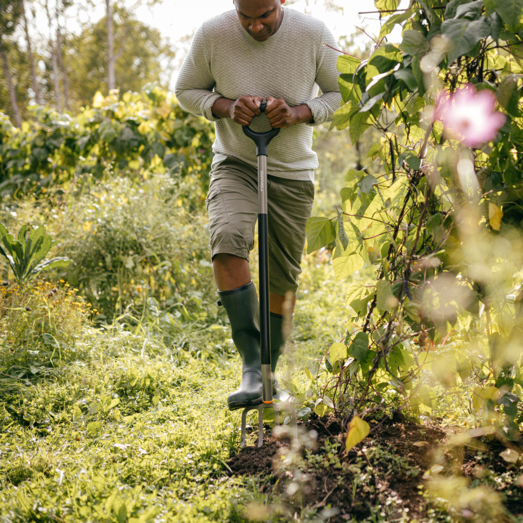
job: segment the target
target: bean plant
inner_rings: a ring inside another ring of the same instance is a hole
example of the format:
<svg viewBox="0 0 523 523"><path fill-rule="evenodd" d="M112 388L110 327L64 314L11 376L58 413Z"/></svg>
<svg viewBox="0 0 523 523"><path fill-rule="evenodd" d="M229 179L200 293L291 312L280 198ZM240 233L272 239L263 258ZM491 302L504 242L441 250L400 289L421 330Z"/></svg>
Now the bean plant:
<svg viewBox="0 0 523 523"><path fill-rule="evenodd" d="M379 159L380 175L349 169L336 217L311 217L307 226L309 252L335 244L332 262L337 279L347 279L365 266L375 269L373 285L349 284L344 313L348 324L346 335L332 346L321 367L330 376L314 405L320 415L331 409L341 418L344 427L366 436L370 427L359 419L408 408L416 414L432 411L440 398L436 384L449 394L460 387L470 415L485 432L504 438L518 438L522 415L523 378L519 367L522 343L522 261L523 120L521 110L523 60L522 3L515 0L459 0L411 1L408 9L397 11L399 0L375 0L384 22L371 55L363 61L345 53L338 58L339 80L343 101L332 123L339 130L346 129L353 144L369 129L378 130L382 137L368 152L368 161ZM387 37L396 26L402 27L402 42L398 45L387 43ZM320 366L316 363L306 371L312 381L316 381Z"/></svg>

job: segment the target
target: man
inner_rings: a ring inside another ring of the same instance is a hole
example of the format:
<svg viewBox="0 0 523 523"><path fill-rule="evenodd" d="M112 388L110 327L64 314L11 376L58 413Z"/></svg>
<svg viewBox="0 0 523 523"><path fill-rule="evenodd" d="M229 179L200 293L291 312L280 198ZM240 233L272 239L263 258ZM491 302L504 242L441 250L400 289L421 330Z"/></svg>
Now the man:
<svg viewBox="0 0 523 523"><path fill-rule="evenodd" d="M285 295L292 296L285 305L286 313L293 314L300 264L305 242L305 225L311 213L314 195L314 170L318 164L316 154L312 151L313 125L319 125L330 119L341 102L336 65L337 53L323 44L336 45L334 38L323 23L309 16L283 7L285 0L234 0L234 9L206 22L196 33L177 80L176 95L182 109L216 122L216 138L207 207L210 221L211 251L214 274L220 297L230 320L233 340L242 358L243 372L240 388L227 398L230 410L262 403L262 384L260 356L259 304L249 267L249 252L254 248L254 229L258 211L257 186L257 162L254 143L243 134L242 126L249 126L257 132L279 127L282 132L269 144L268 169L268 200L271 334L271 356L273 373L286 340L283 328ZM259 107L265 97L267 102L266 114L261 114ZM323 94L318 98L318 85Z"/></svg>

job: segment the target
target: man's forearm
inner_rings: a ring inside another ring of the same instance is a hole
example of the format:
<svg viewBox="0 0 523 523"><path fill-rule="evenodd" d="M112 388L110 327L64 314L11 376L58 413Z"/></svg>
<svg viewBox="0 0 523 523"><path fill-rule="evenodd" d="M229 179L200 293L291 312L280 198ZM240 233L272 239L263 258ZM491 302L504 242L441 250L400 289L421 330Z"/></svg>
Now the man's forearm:
<svg viewBox="0 0 523 523"><path fill-rule="evenodd" d="M298 106L292 107L292 109L295 114L297 120L296 124L303 123L309 123L313 122L313 117L312 113L310 109L307 104L303 104Z"/></svg>
<svg viewBox="0 0 523 523"><path fill-rule="evenodd" d="M212 107L212 112L215 117L220 118L231 118L230 111L231 108L235 101L224 98L220 98L215 101Z"/></svg>

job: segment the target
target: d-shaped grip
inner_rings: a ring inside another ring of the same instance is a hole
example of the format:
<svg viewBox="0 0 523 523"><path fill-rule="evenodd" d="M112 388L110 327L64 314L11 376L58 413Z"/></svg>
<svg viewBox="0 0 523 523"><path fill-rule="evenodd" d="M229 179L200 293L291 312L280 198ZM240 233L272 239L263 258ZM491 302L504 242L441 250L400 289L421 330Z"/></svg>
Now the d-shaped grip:
<svg viewBox="0 0 523 523"><path fill-rule="evenodd" d="M262 133L254 132L248 127L244 126L243 129L244 134L255 142L256 146L256 156L268 156L268 146L271 140L279 133L280 129L274 129L274 128L269 131Z"/></svg>
<svg viewBox="0 0 523 523"><path fill-rule="evenodd" d="M268 156L268 146L271 140L279 133L280 129L274 129L274 128L269 131L263 133L259 133L251 130L250 127L244 126L243 129L244 134L255 142L256 146L256 156ZM263 100L260 106L260 110L262 113L265 112L267 105L265 100Z"/></svg>

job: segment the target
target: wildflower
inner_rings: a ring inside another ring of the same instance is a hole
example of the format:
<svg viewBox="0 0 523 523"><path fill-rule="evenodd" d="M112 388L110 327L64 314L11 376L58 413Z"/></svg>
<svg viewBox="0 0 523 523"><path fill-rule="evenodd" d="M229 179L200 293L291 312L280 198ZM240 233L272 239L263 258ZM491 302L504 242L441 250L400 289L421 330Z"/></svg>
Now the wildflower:
<svg viewBox="0 0 523 523"><path fill-rule="evenodd" d="M437 101L436 119L442 120L446 133L460 140L464 145L475 148L494 139L500 128L505 124L506 116L502 113L495 110L496 97L491 91L485 90L478 92L473 84L469 84L448 97L443 96Z"/></svg>

